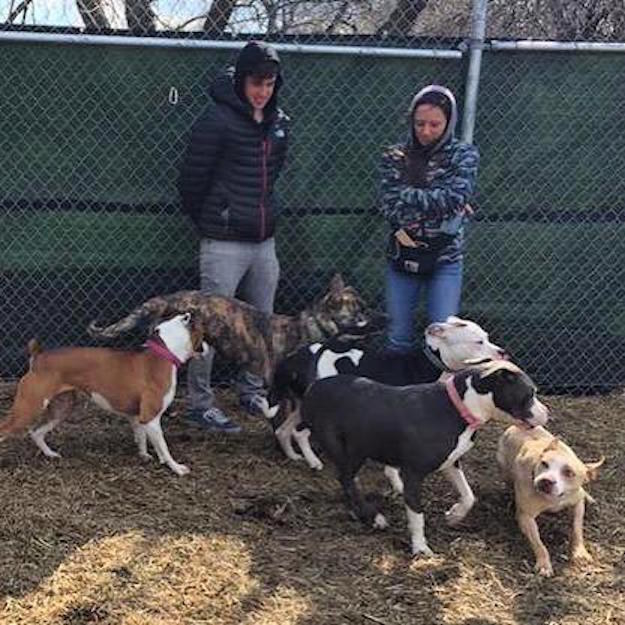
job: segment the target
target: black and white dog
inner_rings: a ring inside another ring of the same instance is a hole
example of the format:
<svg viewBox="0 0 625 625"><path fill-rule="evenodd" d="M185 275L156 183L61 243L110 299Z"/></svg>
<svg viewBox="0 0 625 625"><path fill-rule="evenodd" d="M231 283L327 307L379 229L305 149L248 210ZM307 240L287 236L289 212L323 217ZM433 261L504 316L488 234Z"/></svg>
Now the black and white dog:
<svg viewBox="0 0 625 625"><path fill-rule="evenodd" d="M536 387L525 373L509 361L501 360L480 365L455 374L445 382L399 387L388 386L365 378L352 376L336 376L316 381L304 396L301 409L302 422L297 429L312 435L337 468L337 474L350 508L363 522L381 529L388 525L385 517L364 501L354 479L365 461L370 459L398 469L402 483L413 555L433 555L425 539L421 491L423 479L432 472L441 471L459 493L460 499L445 513L448 523L455 525L465 517L474 504L475 498L458 461L472 447L475 431L498 414L511 417L527 427L546 424L549 410L536 398Z"/></svg>
<svg viewBox="0 0 625 625"><path fill-rule="evenodd" d="M405 355L390 351L378 352L362 346L362 337L348 339L340 334L324 343L314 343L303 347L292 353L278 365L268 402L274 409L265 415L271 419L275 434L285 454L293 460L299 460L303 457L294 450L292 442L294 437L311 468L320 469L323 465L312 450L306 436L296 434L296 426L300 422L299 405L306 390L315 380L340 374L351 374L365 377L394 386L432 382L451 372L464 368L470 363L506 358L506 351L491 342L485 330L472 321L450 316L445 322L433 323L424 330L424 348Z"/></svg>

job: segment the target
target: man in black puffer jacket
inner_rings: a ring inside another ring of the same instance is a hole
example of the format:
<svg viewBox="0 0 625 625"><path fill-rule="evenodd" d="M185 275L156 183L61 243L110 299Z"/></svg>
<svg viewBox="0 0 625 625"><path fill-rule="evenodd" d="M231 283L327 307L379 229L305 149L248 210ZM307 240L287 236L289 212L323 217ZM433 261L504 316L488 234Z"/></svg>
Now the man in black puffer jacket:
<svg viewBox="0 0 625 625"><path fill-rule="evenodd" d="M210 95L214 102L193 126L187 152L183 161L178 185L184 212L191 218L201 236L200 259L201 288L204 292L239 297L265 312L272 312L279 275L279 266L275 251L274 230L277 217L273 189L286 158L289 119L277 105L278 92L282 82L280 62L276 51L266 44L252 40L240 51L235 68L230 68L214 82L210 89ZM210 382L213 354L209 354L190 363L188 375L189 422L211 430L234 432L241 430L215 404ZM240 402L251 413L258 413L258 401L265 392L261 380L244 371L238 382Z"/></svg>

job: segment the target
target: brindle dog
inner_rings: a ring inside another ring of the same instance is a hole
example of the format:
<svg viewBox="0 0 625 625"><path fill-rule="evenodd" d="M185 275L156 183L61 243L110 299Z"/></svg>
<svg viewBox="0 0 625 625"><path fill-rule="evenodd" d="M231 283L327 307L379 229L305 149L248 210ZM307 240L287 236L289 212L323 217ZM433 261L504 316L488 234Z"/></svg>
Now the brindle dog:
<svg viewBox="0 0 625 625"><path fill-rule="evenodd" d="M340 333L358 332L372 321L372 317L360 295L354 288L345 284L339 273L332 278L328 291L309 308L305 309L298 315L266 314L237 299L215 295L206 295L199 291L182 291L167 295L153 297L137 307L127 316L113 324L103 327L92 321L88 329L90 336L101 338L113 338L146 322L153 322L177 313L189 311L199 316L203 329L205 341L215 348L222 356L264 379L267 385L271 384L276 365L282 358L302 344L323 340Z"/></svg>

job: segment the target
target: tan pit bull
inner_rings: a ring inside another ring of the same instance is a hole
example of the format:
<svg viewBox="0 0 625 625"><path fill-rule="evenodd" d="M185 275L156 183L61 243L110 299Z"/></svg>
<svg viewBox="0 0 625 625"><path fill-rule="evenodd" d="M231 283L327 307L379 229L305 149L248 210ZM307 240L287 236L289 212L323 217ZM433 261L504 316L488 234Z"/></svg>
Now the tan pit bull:
<svg viewBox="0 0 625 625"><path fill-rule="evenodd" d="M199 323L193 321L190 313L178 315L159 324L143 350L136 351L91 347L68 347L42 352L35 340L29 342L30 370L21 378L13 404L7 417L0 425L0 440L27 431L35 443L47 457L60 457L45 441L45 436L71 411L78 391L86 393L100 408L129 417L141 458L150 458L147 448L147 439L155 449L161 464L165 464L180 477L190 471L187 466L177 463L171 456L160 425L160 418L174 398L177 381L177 369L197 352L202 344L202 331ZM36 427L38 419L45 410L46 421Z"/></svg>
<svg viewBox="0 0 625 625"><path fill-rule="evenodd" d="M593 560L585 546L583 536L583 524L586 500L593 501L583 486L590 481L596 479L599 467L604 463L605 457L594 463L583 463L568 446L541 426L528 429L512 425L500 436L496 458L506 477L514 486L517 522L522 532L527 538L534 552L536 560L535 568L540 575L553 576L553 569L549 553L541 540L536 518L544 512L556 512L569 507L572 512L571 551L571 561L575 563Z"/></svg>

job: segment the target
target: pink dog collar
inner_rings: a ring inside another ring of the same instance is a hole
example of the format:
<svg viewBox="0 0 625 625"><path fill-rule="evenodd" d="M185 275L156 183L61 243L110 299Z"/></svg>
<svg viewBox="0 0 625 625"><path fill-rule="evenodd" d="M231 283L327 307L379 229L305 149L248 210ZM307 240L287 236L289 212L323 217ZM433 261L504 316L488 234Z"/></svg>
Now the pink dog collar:
<svg viewBox="0 0 625 625"><path fill-rule="evenodd" d="M176 355L172 353L169 349L162 344L152 339L146 340L145 346L151 353L170 362L179 368L183 364Z"/></svg>
<svg viewBox="0 0 625 625"><path fill-rule="evenodd" d="M477 428L482 424L480 420L466 407L459 395L454 382L454 377L450 377L445 384L448 395L454 406L460 415L470 427Z"/></svg>

